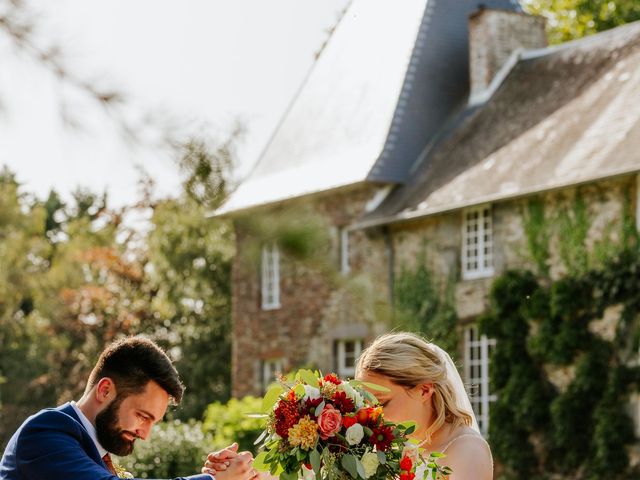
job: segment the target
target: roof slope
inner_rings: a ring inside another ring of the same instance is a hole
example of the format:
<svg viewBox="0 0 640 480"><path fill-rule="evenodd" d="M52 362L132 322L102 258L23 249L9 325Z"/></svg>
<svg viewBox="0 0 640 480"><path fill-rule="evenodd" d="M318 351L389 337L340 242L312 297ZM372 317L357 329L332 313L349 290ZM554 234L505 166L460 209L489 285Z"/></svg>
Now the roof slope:
<svg viewBox="0 0 640 480"><path fill-rule="evenodd" d="M468 89L468 15L478 7L477 1L465 0L448 1L436 0L353 0L251 173L217 213L222 214L367 181L396 183L405 181L410 166L450 112L465 101ZM513 0L490 0L483 2L487 7L520 9Z"/></svg>
<svg viewBox="0 0 640 480"><path fill-rule="evenodd" d="M424 153L414 168L413 180L405 186L397 188L378 209L362 219L361 227L409 219L463 207L582 183L640 170L640 21L584 39L544 50L524 52L490 100L483 105L470 108L458 118L456 127L444 133L437 145Z"/></svg>

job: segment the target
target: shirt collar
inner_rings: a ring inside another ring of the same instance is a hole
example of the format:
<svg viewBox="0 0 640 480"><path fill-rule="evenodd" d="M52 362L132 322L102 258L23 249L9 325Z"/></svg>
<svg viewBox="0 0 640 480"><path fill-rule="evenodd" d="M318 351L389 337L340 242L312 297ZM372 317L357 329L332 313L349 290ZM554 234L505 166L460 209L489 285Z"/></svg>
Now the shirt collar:
<svg viewBox="0 0 640 480"><path fill-rule="evenodd" d="M76 402L72 400L71 405L78 416L81 422L87 431L94 443L101 457L102 457L109 452L102 446L98 440L97 436L97 432L95 427L84 414L78 406Z"/></svg>

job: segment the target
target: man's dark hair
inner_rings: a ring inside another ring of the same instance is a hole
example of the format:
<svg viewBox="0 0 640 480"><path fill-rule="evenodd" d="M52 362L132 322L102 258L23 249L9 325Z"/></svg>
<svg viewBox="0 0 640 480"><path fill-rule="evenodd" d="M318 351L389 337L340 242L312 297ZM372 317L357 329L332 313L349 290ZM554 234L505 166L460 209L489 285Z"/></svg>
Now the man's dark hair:
<svg viewBox="0 0 640 480"><path fill-rule="evenodd" d="M182 398L184 387L180 380L178 373L168 356L159 346L149 339L136 336L119 340L111 344L103 351L89 377L87 390L93 388L101 378L108 377L112 379L115 384L118 396L123 398L132 394L142 393L149 381L153 380L169 394L174 404L179 404Z"/></svg>

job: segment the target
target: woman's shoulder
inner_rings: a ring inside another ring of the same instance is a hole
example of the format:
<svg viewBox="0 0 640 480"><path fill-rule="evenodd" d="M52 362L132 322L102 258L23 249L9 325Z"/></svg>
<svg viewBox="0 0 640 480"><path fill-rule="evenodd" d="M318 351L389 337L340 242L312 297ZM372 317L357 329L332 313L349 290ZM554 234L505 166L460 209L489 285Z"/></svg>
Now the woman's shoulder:
<svg viewBox="0 0 640 480"><path fill-rule="evenodd" d="M482 479L491 479L493 470L493 461L489 445L483 437L477 432L469 428L456 433L443 450L446 459L443 463L449 466L453 471L452 478L463 480L467 478ZM470 467L471 471L467 471Z"/></svg>

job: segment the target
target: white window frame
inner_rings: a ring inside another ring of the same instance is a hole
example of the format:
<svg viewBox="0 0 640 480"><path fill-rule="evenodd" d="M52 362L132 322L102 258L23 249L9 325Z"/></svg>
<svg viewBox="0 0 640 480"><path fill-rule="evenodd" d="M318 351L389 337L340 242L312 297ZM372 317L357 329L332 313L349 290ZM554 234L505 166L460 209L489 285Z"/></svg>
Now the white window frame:
<svg viewBox="0 0 640 480"><path fill-rule="evenodd" d="M640 230L640 174L637 174L636 177L636 226L637 230Z"/></svg>
<svg viewBox="0 0 640 480"><path fill-rule="evenodd" d="M357 360L363 349L364 341L360 338L347 338L336 340L335 360L336 368L336 373L341 377L348 377L353 378L355 375L355 367ZM354 343L353 362L353 366L347 364L347 351L346 347L347 343Z"/></svg>
<svg viewBox="0 0 640 480"><path fill-rule="evenodd" d="M261 267L261 301L263 310L271 310L281 308L280 299L280 258L278 246L274 244L269 245L264 245L262 250Z"/></svg>
<svg viewBox="0 0 640 480"><path fill-rule="evenodd" d="M276 379L276 374L283 373L283 363L282 358L275 358L271 359L266 359L262 361L261 368L261 376L262 386L263 392L266 392L269 387Z"/></svg>
<svg viewBox="0 0 640 480"><path fill-rule="evenodd" d="M489 366L491 350L496 344L496 340L488 338L485 334L479 336L477 326L472 326L464 330L464 374L467 385L471 388L470 399L482 434L486 436L488 432L490 404L496 400L498 397L490 392L490 387ZM479 371L479 377L472 374L472 370Z"/></svg>
<svg viewBox="0 0 640 480"><path fill-rule="evenodd" d="M493 276L494 272L493 259L493 214L491 205L489 204L463 210L462 229L462 267L463 279L468 280ZM470 216L475 216L475 219L471 219ZM472 250L476 251L472 254Z"/></svg>
<svg viewBox="0 0 640 480"><path fill-rule="evenodd" d="M340 270L343 275L347 275L350 271L349 256L349 233L348 229L343 227L344 228L340 228Z"/></svg>

